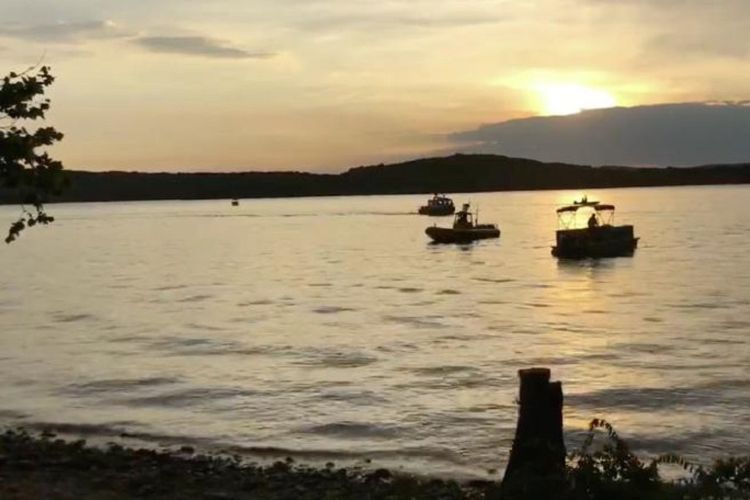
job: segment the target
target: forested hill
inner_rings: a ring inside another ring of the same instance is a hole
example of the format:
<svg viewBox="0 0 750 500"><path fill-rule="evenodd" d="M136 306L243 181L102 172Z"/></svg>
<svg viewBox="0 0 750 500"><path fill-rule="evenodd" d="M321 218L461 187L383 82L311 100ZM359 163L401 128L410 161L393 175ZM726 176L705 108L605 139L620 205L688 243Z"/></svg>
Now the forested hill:
<svg viewBox="0 0 750 500"><path fill-rule="evenodd" d="M316 174L297 172L189 173L89 172L69 171L70 186L56 201L91 201L237 198L370 194L389 194L554 189L750 183L750 163L738 165L719 165L684 168L594 167L553 163L491 155L454 155L448 157L423 159L394 164L353 168L341 174ZM13 203L18 201L14 193L0 193L0 202Z"/></svg>

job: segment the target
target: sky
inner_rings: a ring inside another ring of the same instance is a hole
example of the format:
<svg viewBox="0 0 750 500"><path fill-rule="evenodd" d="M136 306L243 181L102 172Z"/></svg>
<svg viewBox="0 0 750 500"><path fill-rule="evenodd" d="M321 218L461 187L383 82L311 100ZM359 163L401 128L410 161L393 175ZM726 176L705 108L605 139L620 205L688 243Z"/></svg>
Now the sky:
<svg viewBox="0 0 750 500"><path fill-rule="evenodd" d="M47 120L66 135L52 151L69 169L164 171L301 170L334 172L361 165L470 150L470 131L520 118L573 114L583 109L682 103L746 101L750 96L750 0L243 0L0 0L0 71L21 70L40 61L51 66L57 79L51 92L53 108Z"/></svg>

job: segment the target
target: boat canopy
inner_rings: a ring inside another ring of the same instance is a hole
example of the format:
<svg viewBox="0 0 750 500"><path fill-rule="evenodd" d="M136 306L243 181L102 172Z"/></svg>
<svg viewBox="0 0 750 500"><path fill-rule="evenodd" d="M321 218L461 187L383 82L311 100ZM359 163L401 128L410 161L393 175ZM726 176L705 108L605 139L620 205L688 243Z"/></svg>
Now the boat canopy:
<svg viewBox="0 0 750 500"><path fill-rule="evenodd" d="M597 211L611 211L615 210L615 206L610 204L601 204L598 202L589 202L585 203L577 203L573 205L564 206L556 210L558 214L569 212L576 212L580 209L586 207L592 208Z"/></svg>
<svg viewBox="0 0 750 500"><path fill-rule="evenodd" d="M574 212L576 212L582 206L576 205L572 205L570 206L565 206L558 209L557 208L557 213Z"/></svg>

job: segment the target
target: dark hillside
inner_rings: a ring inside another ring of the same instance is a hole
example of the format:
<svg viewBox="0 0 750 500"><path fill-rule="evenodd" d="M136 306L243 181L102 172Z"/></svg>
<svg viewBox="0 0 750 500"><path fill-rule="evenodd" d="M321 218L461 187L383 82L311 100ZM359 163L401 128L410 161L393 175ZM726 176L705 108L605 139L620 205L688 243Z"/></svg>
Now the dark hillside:
<svg viewBox="0 0 750 500"><path fill-rule="evenodd" d="M95 172L77 171L67 172L72 185L54 201L102 201L180 199L207 199L377 194L390 194L555 189L750 183L750 164L705 166L688 168L593 167L558 163L545 163L532 160L492 155L454 155L449 157L420 159L396 164L353 168L341 174L317 174L298 172L186 173ZM17 194L0 191L0 203L17 203Z"/></svg>

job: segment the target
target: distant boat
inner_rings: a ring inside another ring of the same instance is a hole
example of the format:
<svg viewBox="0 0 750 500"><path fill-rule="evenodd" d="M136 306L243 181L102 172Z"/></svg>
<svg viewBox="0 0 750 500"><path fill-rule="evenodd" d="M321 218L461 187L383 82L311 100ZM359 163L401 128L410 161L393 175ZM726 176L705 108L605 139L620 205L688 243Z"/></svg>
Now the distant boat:
<svg viewBox="0 0 750 500"><path fill-rule="evenodd" d="M573 205L582 206L592 206L592 207L597 205L600 203L597 201L589 201L586 195L584 195L581 199L580 201L576 200L574 200Z"/></svg>
<svg viewBox="0 0 750 500"><path fill-rule="evenodd" d="M232 199L231 201L231 205L233 206L237 206L239 205L239 201L236 199Z"/></svg>
<svg viewBox="0 0 750 500"><path fill-rule="evenodd" d="M433 198L428 200L426 205L420 207L418 211L420 215L439 216L444 216L453 214L455 211L455 207L452 200L444 195L440 195L436 193Z"/></svg>
<svg viewBox="0 0 750 500"><path fill-rule="evenodd" d="M446 228L434 226L426 228L425 233L436 243L465 243L480 239L499 238L501 232L495 224L477 224L477 218L469 210L469 203L463 205L463 209L455 214L453 228Z"/></svg>
<svg viewBox="0 0 750 500"><path fill-rule="evenodd" d="M575 259L625 256L632 255L637 247L639 238L635 237L633 225L613 226L615 206L588 200L584 197L581 201L576 201L571 205L560 207L557 211L560 227L556 232L556 245L552 247L552 255L559 258ZM577 211L589 207L592 211L586 228L576 228L575 223ZM606 214L607 220L603 220Z"/></svg>

